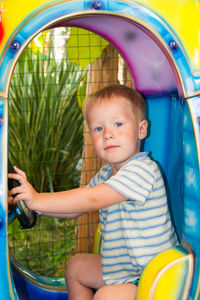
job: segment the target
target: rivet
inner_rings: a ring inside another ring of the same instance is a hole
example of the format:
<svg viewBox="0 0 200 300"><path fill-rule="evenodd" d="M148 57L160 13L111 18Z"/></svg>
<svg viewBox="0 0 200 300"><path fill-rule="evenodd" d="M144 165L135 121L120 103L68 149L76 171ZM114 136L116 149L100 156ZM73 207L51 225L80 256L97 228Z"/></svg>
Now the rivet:
<svg viewBox="0 0 200 300"><path fill-rule="evenodd" d="M17 52L18 51L20 47L20 43L17 41L13 41L11 45L10 46L10 50L13 52Z"/></svg>
<svg viewBox="0 0 200 300"><path fill-rule="evenodd" d="M170 47L172 51L177 51L178 50L178 46L176 42L175 41L171 41L169 44Z"/></svg>
<svg viewBox="0 0 200 300"><path fill-rule="evenodd" d="M3 126L4 120L3 115L0 115L0 126Z"/></svg>
<svg viewBox="0 0 200 300"><path fill-rule="evenodd" d="M91 7L95 9L96 10L100 10L104 8L104 6L103 2L99 1L93 1L91 5Z"/></svg>

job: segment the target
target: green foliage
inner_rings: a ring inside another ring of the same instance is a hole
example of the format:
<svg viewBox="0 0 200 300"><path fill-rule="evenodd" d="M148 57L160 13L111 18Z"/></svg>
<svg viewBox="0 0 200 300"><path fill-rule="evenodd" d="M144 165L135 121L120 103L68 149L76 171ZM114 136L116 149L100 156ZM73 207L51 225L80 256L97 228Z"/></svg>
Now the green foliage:
<svg viewBox="0 0 200 300"><path fill-rule="evenodd" d="M38 52L34 55L30 49L27 49L16 66L12 79L9 97L9 154L11 162L26 171L28 179L38 191L56 191L71 188L77 186L79 181L78 171L76 167L79 159L82 148L83 134L83 120L81 111L77 104L77 91L80 86L85 72L67 60L62 59L58 64L51 56L51 53L47 56Z"/></svg>
<svg viewBox="0 0 200 300"><path fill-rule="evenodd" d="M56 273L59 276L64 275L65 263L75 252L75 238L74 229L75 225L74 220L61 220L44 217L39 217L36 225L32 229L26 230L20 230L18 221L16 219L9 227L9 243L10 249L20 263L29 270L47 276L55 276Z"/></svg>
<svg viewBox="0 0 200 300"><path fill-rule="evenodd" d="M80 162L83 139L83 119L81 109L78 104L78 98L82 92L82 99L85 95L85 83L86 71L75 65L66 58L57 61L54 56L52 39L46 55L40 51L33 52L31 48L27 48L17 63L12 79L9 95L9 158L12 164L17 166L26 172L28 179L38 192L50 192L70 189L79 186L80 174ZM9 225L9 244L16 257L27 268L40 274L52 276L64 261L74 253L75 247L75 225L73 220L62 220L39 217L37 225L29 230L20 230L18 220Z"/></svg>

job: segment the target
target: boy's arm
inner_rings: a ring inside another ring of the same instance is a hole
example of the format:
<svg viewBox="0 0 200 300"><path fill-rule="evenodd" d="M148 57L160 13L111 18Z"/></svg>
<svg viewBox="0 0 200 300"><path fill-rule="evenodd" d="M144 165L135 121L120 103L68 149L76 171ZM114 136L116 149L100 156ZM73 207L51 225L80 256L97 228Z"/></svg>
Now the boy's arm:
<svg viewBox="0 0 200 300"><path fill-rule="evenodd" d="M95 187L85 187L62 192L50 193L37 193L29 182L27 181L25 173L17 168L15 168L17 174L9 174L9 178L13 178L19 181L21 185L11 190L10 193L11 195L18 194L14 199L15 203L19 200L24 200L28 208L32 210L39 211L43 214L47 214L53 216L56 214L72 214L76 216L86 212L99 210L100 209L122 201L127 199L126 197L119 193L109 186L105 184L101 184Z"/></svg>
<svg viewBox="0 0 200 300"><path fill-rule="evenodd" d="M95 187L87 187L79 188L67 191L60 192L54 193L42 193L38 194L36 198L32 202L32 210L38 210L42 212L55 213L61 213L61 212L69 214L80 214L85 212L94 211L104 208L127 199L126 197L117 192L109 186L105 184L101 184ZM21 199L26 201L26 199L21 198Z"/></svg>
<svg viewBox="0 0 200 300"><path fill-rule="evenodd" d="M36 212L40 214L39 215L50 217L54 218L69 219L75 218L80 216L81 215L83 214L81 213L82 214L78 213L72 214L64 213L66 214L62 213L50 213L40 212L38 211Z"/></svg>

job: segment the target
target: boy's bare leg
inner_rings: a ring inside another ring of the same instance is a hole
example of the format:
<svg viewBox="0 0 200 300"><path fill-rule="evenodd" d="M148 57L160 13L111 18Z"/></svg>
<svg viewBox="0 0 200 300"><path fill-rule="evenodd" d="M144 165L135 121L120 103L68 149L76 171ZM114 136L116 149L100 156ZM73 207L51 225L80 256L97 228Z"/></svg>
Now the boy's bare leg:
<svg viewBox="0 0 200 300"><path fill-rule="evenodd" d="M101 255L89 254L81 254L83 255L78 255L71 258L67 266L65 278L67 284L68 292L68 296L69 300L92 300L94 295L93 289L98 289L105 285L102 276L101 259Z"/></svg>
<svg viewBox="0 0 200 300"><path fill-rule="evenodd" d="M136 300L137 288L134 284L130 283L125 283L127 284L110 285L104 286L99 289L96 293L93 298L93 300L113 300L111 299L120 300Z"/></svg>

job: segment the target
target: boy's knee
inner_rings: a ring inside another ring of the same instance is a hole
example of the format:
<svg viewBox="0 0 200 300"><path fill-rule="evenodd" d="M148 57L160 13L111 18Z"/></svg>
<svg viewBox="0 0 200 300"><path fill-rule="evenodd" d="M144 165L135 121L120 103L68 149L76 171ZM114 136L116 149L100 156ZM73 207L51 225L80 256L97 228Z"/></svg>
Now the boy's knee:
<svg viewBox="0 0 200 300"><path fill-rule="evenodd" d="M94 296L93 300L108 300L112 299L112 295L111 293L110 286L103 286L105 287L100 287L102 288L98 289Z"/></svg>
<svg viewBox="0 0 200 300"><path fill-rule="evenodd" d="M104 286L97 290L96 294L94 296L93 300L103 300L118 299L125 300L123 299L136 300L137 288L134 284L127 283L129 284L108 285Z"/></svg>
<svg viewBox="0 0 200 300"><path fill-rule="evenodd" d="M74 256L70 258L67 264L65 274L65 279L66 281L74 277L76 277L77 272L80 268L80 267L79 263L80 259L79 255L75 256Z"/></svg>

